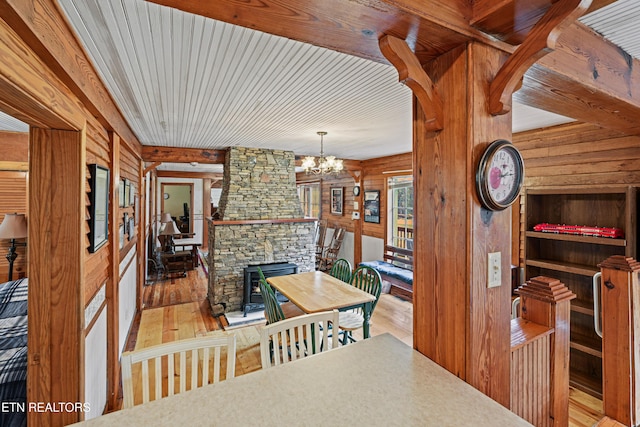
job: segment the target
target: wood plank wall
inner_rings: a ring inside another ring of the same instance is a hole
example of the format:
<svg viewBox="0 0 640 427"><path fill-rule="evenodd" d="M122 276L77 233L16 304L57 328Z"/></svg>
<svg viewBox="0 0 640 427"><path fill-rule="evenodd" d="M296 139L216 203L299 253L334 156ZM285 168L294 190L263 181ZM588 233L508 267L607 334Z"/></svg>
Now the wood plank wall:
<svg viewBox="0 0 640 427"><path fill-rule="evenodd" d="M120 150L120 174L121 180L126 179L130 182L131 188L134 193L134 198L138 199L138 212L135 211L136 204L121 207L119 211L119 215L117 219L118 223L123 223L124 213L127 213L128 218L134 217L134 229L129 231L125 236L124 246L120 253L120 260L128 253L130 249L137 241L137 231L142 215L141 217L139 198L141 190L140 179L141 172L140 169L139 156L128 150L125 144L121 143ZM138 221L135 220L137 214ZM125 224L125 230L127 229Z"/></svg>
<svg viewBox="0 0 640 427"><path fill-rule="evenodd" d="M640 185L640 136L630 136L593 125L581 123L572 123L563 125L513 134L513 142L521 152L525 163L525 173L524 188L585 187L616 185ZM522 266L524 257L523 232L524 216L523 199L520 204L520 222L514 224L514 237L519 235L517 251L519 255L518 265Z"/></svg>
<svg viewBox="0 0 640 427"><path fill-rule="evenodd" d="M105 245L94 253L90 253L88 249L90 244L88 235L89 231L88 221L85 225L85 277L84 300L85 306L89 303L96 292L98 292L109 276L110 272L109 261L110 250L109 245ZM111 171L110 151L108 135L105 129L94 119L87 121L86 161L87 165L94 163L109 168ZM89 198L90 188L89 184L90 174L87 168L86 177L87 178L86 187L87 194L86 201L86 212L85 216L89 221L90 217L90 200ZM114 190L110 188L110 193Z"/></svg>
<svg viewBox="0 0 640 427"><path fill-rule="evenodd" d="M95 163L114 168L106 128L120 134L133 159L139 158L141 146L108 96L79 45L75 43L68 26L54 2L47 0L32 2L15 2L2 9L0 24L0 40L5 61L0 62L3 109L32 126L29 142L29 161L32 166L24 180L30 182L23 192L29 196L29 208L24 204L29 220L29 260L35 268L29 268L30 283L29 298L29 356L28 395L30 401L45 402L83 402L85 397L84 366L84 335L94 322L84 323L83 309L94 294L113 274L112 266L119 260L111 255L113 245L105 245L92 255L88 251L88 172L86 165ZM79 412L28 412L28 425L66 425L80 420L85 416ZM129 168L122 166L131 182L138 183L140 163L132 160ZM7 170L7 162L22 160L5 157L0 169ZM6 199L7 189L0 188L0 200ZM112 341L107 345L111 348L118 343Z"/></svg>
<svg viewBox="0 0 640 427"><path fill-rule="evenodd" d="M330 176L322 179L322 198L321 219L327 219L329 227L340 226L353 233L357 223L361 224L363 235L384 239L385 231L387 203L386 190L386 180L390 177L396 175L406 175L411 173L412 157L411 152L398 155L382 157L363 161L360 176L362 194L368 190L379 190L381 198L380 209L381 215L380 224L352 220L354 196L352 190L357 180L347 172L342 172L338 177ZM343 215L331 214L330 205L331 187L343 187L344 201ZM298 174L297 183L318 181L318 176L307 176L303 174Z"/></svg>

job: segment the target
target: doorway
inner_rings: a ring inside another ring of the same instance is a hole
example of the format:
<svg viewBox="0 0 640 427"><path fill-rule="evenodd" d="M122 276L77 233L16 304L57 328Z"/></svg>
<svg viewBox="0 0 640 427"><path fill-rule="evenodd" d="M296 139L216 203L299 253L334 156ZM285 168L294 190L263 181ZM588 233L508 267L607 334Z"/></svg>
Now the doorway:
<svg viewBox="0 0 640 427"><path fill-rule="evenodd" d="M192 213L193 201L193 183L161 183L161 213L169 213L176 224L181 233L186 234L193 234L193 217Z"/></svg>

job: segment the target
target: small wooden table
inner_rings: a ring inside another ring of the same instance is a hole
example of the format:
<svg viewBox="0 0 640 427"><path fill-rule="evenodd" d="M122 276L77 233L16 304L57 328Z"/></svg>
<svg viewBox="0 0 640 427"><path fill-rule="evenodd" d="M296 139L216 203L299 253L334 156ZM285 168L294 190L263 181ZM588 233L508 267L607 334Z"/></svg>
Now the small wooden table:
<svg viewBox="0 0 640 427"><path fill-rule="evenodd" d="M292 302L306 313L312 313L336 309L343 310L362 307L364 315L363 334L364 338L370 338L370 320L372 304L375 300L374 296L327 274L319 271L314 271L289 275L269 277L266 281L269 283Z"/></svg>

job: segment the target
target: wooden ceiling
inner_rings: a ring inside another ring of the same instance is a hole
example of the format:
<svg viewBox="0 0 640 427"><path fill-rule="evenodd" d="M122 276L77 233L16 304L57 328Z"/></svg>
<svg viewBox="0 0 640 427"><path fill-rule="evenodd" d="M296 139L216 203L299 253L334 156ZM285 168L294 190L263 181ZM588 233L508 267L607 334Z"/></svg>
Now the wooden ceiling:
<svg viewBox="0 0 640 427"><path fill-rule="evenodd" d="M236 0L218 0L214 2L203 2L199 0L151 0L156 3L227 22L290 38L376 61L385 62L378 47L378 40L384 33L405 39L423 64L462 43L476 39L511 53L551 5L553 0L478 0L471 2L464 0L377 0L355 1L331 0L265 0L257 2L248 2ZM513 97L522 103L566 116L635 134L640 133L640 125L637 120L640 115L640 89L628 83L640 78L636 61L621 53L618 48L579 23L574 23L560 37L556 50L544 57L524 77L522 89ZM583 2L592 12L613 2L609 0Z"/></svg>

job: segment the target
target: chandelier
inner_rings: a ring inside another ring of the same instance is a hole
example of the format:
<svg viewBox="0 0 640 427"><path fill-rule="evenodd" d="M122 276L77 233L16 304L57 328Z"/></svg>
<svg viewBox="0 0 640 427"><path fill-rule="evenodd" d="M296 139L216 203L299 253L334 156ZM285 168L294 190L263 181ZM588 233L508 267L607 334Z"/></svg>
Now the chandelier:
<svg viewBox="0 0 640 427"><path fill-rule="evenodd" d="M317 166L316 164L316 159L312 156L306 156L301 165L306 174L311 174L322 175L334 173L334 174L338 174L344 169L343 160L337 159L333 156L324 156L323 143L323 137L328 133L324 131L318 131L317 133L321 138L320 158L319 156Z"/></svg>

